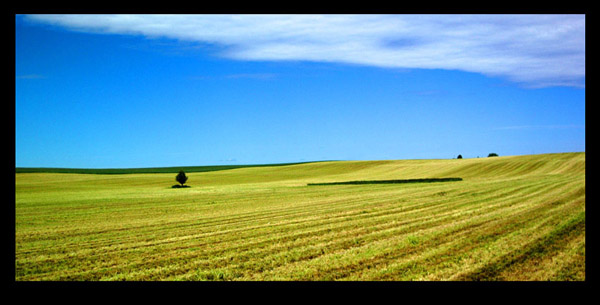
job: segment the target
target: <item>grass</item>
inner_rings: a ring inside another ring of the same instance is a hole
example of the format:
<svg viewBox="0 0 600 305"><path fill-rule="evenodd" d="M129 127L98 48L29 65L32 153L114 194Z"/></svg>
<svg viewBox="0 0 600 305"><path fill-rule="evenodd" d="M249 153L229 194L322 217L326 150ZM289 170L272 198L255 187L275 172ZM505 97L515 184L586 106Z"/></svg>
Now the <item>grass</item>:
<svg viewBox="0 0 600 305"><path fill-rule="evenodd" d="M456 280L585 281L585 152L471 159L433 160L340 161L254 167L188 173L187 188L171 189L176 174L169 173L105 175L70 173L17 173L15 187L15 280L20 281L78 280L210 280L339 280L392 281ZM354 184L333 184L326 187L308 187L308 183L429 179L461 176L461 182Z"/></svg>
<svg viewBox="0 0 600 305"><path fill-rule="evenodd" d="M15 167L15 173L67 173L90 174L126 174L149 173L178 173L181 169L185 172L205 172L225 170L252 167L263 167L284 166L307 163L313 163L311 162L302 162L298 163L261 164L247 165L221 165L199 166L166 167L142 168L53 168ZM319 163L324 161L315 161Z"/></svg>

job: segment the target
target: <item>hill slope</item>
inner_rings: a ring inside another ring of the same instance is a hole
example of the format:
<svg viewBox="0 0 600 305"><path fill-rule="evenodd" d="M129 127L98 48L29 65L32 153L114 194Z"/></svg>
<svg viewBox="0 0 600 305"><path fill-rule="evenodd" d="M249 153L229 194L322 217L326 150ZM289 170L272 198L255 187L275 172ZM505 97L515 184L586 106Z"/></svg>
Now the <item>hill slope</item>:
<svg viewBox="0 0 600 305"><path fill-rule="evenodd" d="M170 173L110 175L39 173L17 173L15 186L16 280L585 280L585 152L471 159L437 160L341 161L234 169L189 173L188 189L170 189L176 175ZM348 181L442 178L461 177L461 181L426 183L308 186L306 184Z"/></svg>
<svg viewBox="0 0 600 305"><path fill-rule="evenodd" d="M204 172L225 170L248 167L283 166L306 163L312 163L310 162L299 162L295 163L262 164L246 165L220 165L198 166L161 167L135 168L64 168L36 167L15 167L15 173L65 173L88 174L126 174L149 173L177 173L181 170L188 172Z"/></svg>

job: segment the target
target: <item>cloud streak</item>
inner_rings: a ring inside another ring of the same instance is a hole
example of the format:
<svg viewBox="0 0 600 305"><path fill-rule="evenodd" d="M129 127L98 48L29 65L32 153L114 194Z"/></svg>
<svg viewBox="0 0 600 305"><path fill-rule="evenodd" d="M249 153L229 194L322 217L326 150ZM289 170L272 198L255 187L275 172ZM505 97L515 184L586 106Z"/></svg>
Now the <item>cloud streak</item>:
<svg viewBox="0 0 600 305"><path fill-rule="evenodd" d="M238 60L269 61L289 60L345 63L390 68L429 69L442 69L468 71L506 79L531 87L566 86L585 87L585 15L27 15L27 20L59 26L77 31L131 35L143 35L149 38L167 38L194 42L222 45L218 56Z"/></svg>
<svg viewBox="0 0 600 305"><path fill-rule="evenodd" d="M262 80L270 80L278 78L278 74L270 73L243 73L239 74L230 74L218 76L212 75L206 75L192 76L188 79L197 80L211 80L234 79L239 79Z"/></svg>
<svg viewBox="0 0 600 305"><path fill-rule="evenodd" d="M578 125L572 124L570 125L529 125L509 126L499 127L492 129L495 130L531 130L536 129L534 130L545 129L581 129L586 127L583 125Z"/></svg>

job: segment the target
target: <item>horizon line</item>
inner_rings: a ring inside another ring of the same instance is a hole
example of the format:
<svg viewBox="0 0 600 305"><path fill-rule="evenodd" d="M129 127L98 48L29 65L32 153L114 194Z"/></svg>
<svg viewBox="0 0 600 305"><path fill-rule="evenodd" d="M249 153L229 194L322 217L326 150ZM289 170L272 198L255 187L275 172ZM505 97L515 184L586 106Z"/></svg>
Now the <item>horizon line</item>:
<svg viewBox="0 0 600 305"><path fill-rule="evenodd" d="M161 169L170 170L168 169L194 168L198 169L203 168L211 168L228 167L232 168L251 167L285 166L290 165L324 162L336 162L359 161L388 161L411 160L448 160L457 159L457 157L450 158L416 158L394 159L362 160L357 159L339 160L320 160L291 162L269 163L234 164L210 165L193 165L171 166L130 167L100 167L96 168L88 167L57 167L35 166L15 166L15 170L39 170L43 169L48 170L130 170L154 170ZM531 155L558 154L577 153L585 153L585 151L573 151L569 152L558 152L542 153L520 154L496 156L497 157L526 156ZM467 159L488 158L488 156L482 157L476 156L478 157L462 157L462 159Z"/></svg>

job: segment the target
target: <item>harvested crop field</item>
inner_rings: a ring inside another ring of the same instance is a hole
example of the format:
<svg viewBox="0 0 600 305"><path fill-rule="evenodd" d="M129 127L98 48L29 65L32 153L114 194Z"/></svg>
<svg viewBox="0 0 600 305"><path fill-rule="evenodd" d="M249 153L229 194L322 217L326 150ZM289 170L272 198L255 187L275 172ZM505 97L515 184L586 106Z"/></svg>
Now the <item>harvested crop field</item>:
<svg viewBox="0 0 600 305"><path fill-rule="evenodd" d="M188 188L173 189L175 173L139 173L110 175L69 173L16 173L15 194L15 280L20 281L77 280L178 280L307 281L320 280L383 281L465 281L480 280L533 281L585 281L585 153L552 154L442 160L338 161L238 168L188 173ZM339 182L364 181L398 181L412 179L420 183L378 183L344 184Z"/></svg>

